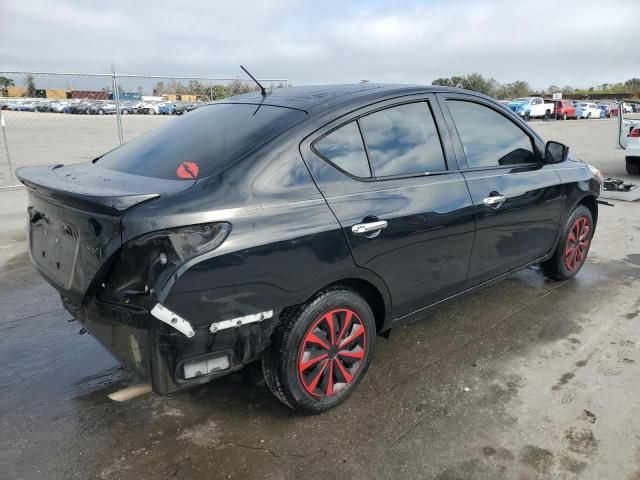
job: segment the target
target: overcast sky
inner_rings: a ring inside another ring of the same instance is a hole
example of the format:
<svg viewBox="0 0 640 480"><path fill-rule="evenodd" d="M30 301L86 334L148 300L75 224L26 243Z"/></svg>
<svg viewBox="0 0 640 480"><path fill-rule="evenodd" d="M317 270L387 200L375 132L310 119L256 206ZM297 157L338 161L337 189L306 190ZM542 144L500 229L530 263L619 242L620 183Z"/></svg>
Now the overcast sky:
<svg viewBox="0 0 640 480"><path fill-rule="evenodd" d="M259 77L287 78L295 84L350 83L365 79L382 82L429 83L436 77L477 72L504 82L522 79L537 87L568 84L583 87L640 77L640 0L621 0L452 1L360 1L228 0L222 1L194 0L165 2L157 0L108 1L104 0L0 0L0 70L105 72L113 61L120 72L142 74L222 76L242 75L238 67L241 62Z"/></svg>

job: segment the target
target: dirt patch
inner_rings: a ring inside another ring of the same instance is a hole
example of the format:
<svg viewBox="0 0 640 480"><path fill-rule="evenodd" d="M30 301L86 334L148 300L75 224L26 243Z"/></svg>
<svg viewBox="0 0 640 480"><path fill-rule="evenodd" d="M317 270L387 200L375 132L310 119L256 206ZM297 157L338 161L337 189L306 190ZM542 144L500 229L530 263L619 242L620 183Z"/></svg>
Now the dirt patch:
<svg viewBox="0 0 640 480"><path fill-rule="evenodd" d="M580 417L577 419L582 420L592 424L595 424L597 419L596 415L592 412L588 410L585 409Z"/></svg>
<svg viewBox="0 0 640 480"><path fill-rule="evenodd" d="M563 374L558 381L558 383L551 388L552 390L556 391L560 390L562 386L568 383L571 379L575 377L575 373L571 372L566 372L568 373Z"/></svg>
<svg viewBox="0 0 640 480"><path fill-rule="evenodd" d="M590 454L596 451L598 447L598 442L589 428L580 428L572 427L565 432L565 437L569 443L568 449L574 452L584 454Z"/></svg>
<svg viewBox="0 0 640 480"><path fill-rule="evenodd" d="M550 470L554 463L554 456L550 451L533 445L527 445L521 449L519 456L521 462L533 468L540 473L549 473Z"/></svg>
<svg viewBox="0 0 640 480"><path fill-rule="evenodd" d="M565 455L560 458L560 467L564 470L568 471L575 474L581 474L585 470L588 465L586 462L580 461Z"/></svg>
<svg viewBox="0 0 640 480"><path fill-rule="evenodd" d="M510 461L515 458L514 454L509 450L503 447L499 447L495 448L488 446L484 446L482 450L483 455L488 458L492 458L504 461Z"/></svg>

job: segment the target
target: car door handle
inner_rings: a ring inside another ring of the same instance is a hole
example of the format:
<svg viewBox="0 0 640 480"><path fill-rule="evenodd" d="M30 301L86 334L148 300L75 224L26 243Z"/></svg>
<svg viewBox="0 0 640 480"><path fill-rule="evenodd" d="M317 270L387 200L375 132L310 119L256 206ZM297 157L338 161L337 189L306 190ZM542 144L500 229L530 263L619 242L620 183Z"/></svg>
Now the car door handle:
<svg viewBox="0 0 640 480"><path fill-rule="evenodd" d="M483 199L483 204L487 206L491 206L493 208L499 208L501 205L506 199L506 197L502 195L493 195Z"/></svg>
<svg viewBox="0 0 640 480"><path fill-rule="evenodd" d="M368 233L377 232L387 227L388 226L388 222L384 220L379 220L381 221L377 221L353 225L351 229L353 234L364 234Z"/></svg>

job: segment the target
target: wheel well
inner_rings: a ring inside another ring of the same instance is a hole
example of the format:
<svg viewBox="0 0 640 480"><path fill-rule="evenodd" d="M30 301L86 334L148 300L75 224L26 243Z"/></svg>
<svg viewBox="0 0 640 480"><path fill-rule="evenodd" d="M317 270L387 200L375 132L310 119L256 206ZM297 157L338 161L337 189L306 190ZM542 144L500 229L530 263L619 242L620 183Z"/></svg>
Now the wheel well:
<svg viewBox="0 0 640 480"><path fill-rule="evenodd" d="M363 297L370 306L376 323L376 328L378 332L384 327L386 313L384 300L378 289L368 281L356 278L348 278L333 283L324 288L339 286L343 286L352 289Z"/></svg>
<svg viewBox="0 0 640 480"><path fill-rule="evenodd" d="M384 299L379 290L371 282L357 278L346 278L327 285L322 288L309 297L305 302L308 302L321 292L333 287L343 287L351 289L363 297L367 302L371 308L376 324L377 333L381 331L385 324L386 314L386 307ZM283 316L289 312L294 312L299 308L301 304L295 304L283 308L279 315Z"/></svg>
<svg viewBox="0 0 640 480"><path fill-rule="evenodd" d="M597 224L598 210L597 202L595 196L587 196L582 198L579 202L579 204L583 205L589 209L592 215L594 226Z"/></svg>

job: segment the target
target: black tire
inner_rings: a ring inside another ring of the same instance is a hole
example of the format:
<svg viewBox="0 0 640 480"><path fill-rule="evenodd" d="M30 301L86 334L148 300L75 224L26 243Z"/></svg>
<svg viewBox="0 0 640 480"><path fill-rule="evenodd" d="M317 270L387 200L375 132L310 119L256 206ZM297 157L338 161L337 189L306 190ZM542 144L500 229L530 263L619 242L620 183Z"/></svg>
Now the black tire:
<svg viewBox="0 0 640 480"><path fill-rule="evenodd" d="M586 260L595 228L591 211L583 205L579 205L573 210L566 223L553 255L550 259L540 264L540 266L545 275L556 280L566 280L575 276L579 271ZM582 244L582 231L579 225L576 236L576 229L578 222L585 220L589 228L584 237L585 246L580 247ZM575 261L572 269L570 259L572 255L567 253L573 244L578 251L573 257ZM571 239L576 237L579 237L575 242Z"/></svg>
<svg viewBox="0 0 640 480"><path fill-rule="evenodd" d="M631 175L640 175L640 158L626 158L625 160L627 173Z"/></svg>
<svg viewBox="0 0 640 480"><path fill-rule="evenodd" d="M530 112L525 112L524 117L523 116L524 120L524 121L528 122L530 119Z"/></svg>
<svg viewBox="0 0 640 480"><path fill-rule="evenodd" d="M589 119L591 119L591 113L590 112L588 113L586 118Z"/></svg>
<svg viewBox="0 0 640 480"><path fill-rule="evenodd" d="M262 367L267 386L279 400L294 410L309 414L317 414L328 410L345 401L358 385L366 373L372 358L376 336L376 324L371 308L363 298L352 290L341 287L333 287L319 293L308 303L295 308L286 310L281 314L280 323L273 335L271 345L263 352ZM328 321L323 321L330 312L335 334L333 335L335 342L331 341L331 350L326 350L318 345L313 346L309 339L312 334L324 341L330 340ZM303 370L305 363L321 356L322 360ZM347 352L351 355L363 355L358 361L337 352ZM344 330L347 311L352 312L350 321ZM333 345L348 345L343 350ZM364 327L364 332L360 335L360 326ZM344 335L340 344L340 332ZM343 341L351 338L350 342Z"/></svg>

